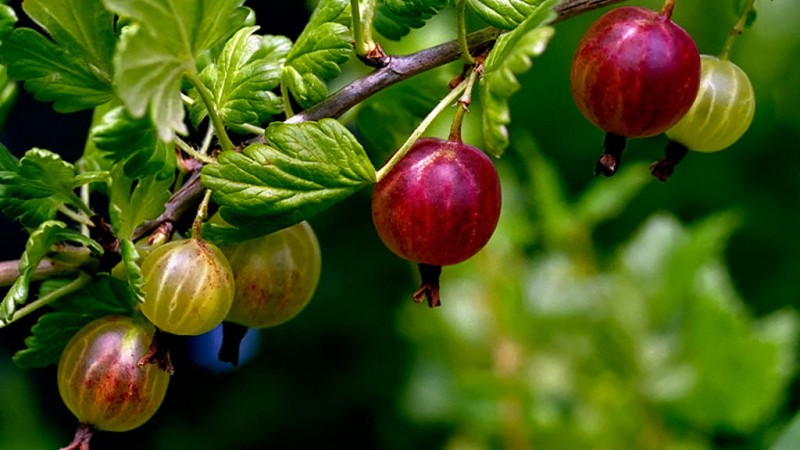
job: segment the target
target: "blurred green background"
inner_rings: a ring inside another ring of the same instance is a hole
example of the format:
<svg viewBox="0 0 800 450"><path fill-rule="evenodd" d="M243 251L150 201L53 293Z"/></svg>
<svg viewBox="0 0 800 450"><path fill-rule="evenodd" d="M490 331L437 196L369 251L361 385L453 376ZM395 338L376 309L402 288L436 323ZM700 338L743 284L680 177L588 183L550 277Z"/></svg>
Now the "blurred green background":
<svg viewBox="0 0 800 450"><path fill-rule="evenodd" d="M523 88L512 101L511 149L499 162L505 200L499 228L485 250L468 262L443 270L441 308L433 310L410 301L417 279L414 267L386 251L372 228L369 206L370 192L363 191L312 220L323 250L323 277L312 303L295 321L260 333L260 353L237 370L219 373L202 367L191 355L189 340L175 354L176 371L164 406L148 424L127 434L99 433L93 448L199 449L312 448L435 449L763 449L784 450L800 448L799 430L783 435L800 405L797 360L800 296L800 207L800 105L800 1L757 1L758 21L737 42L731 58L749 74L757 94L756 117L750 130L735 146L716 154L690 153L666 185L651 178L646 165L661 157L665 137L630 141L621 173L609 180L591 176L603 135L583 118L572 103L568 77L572 54L581 35L602 10L559 24L547 51L521 80ZM0 449L53 449L70 441L75 422L58 397L54 368L23 372L12 365L9 356L20 348L33 319L3 330L0 342ZM0 140L18 155L34 145L68 153L81 150L88 123L87 115L60 116L21 93ZM708 0L700 2L679 1L673 18L692 35L702 53L717 54L736 19L732 0ZM432 100L403 95L405 87L397 87L357 115L358 130L376 162L385 156L372 136L399 128L396 122L381 128L381 108L423 108ZM262 32L297 37L308 14L302 2L254 2ZM395 53L408 53L455 37L453 17L445 13L424 30L386 48ZM444 92L446 81L461 69L456 63L412 82L415 91ZM6 219L4 259L17 257L24 244ZM477 105L465 124L466 141L480 145ZM364 71L353 63L336 86ZM661 1L632 1L625 3L659 9ZM448 116L429 132L443 137Z"/></svg>

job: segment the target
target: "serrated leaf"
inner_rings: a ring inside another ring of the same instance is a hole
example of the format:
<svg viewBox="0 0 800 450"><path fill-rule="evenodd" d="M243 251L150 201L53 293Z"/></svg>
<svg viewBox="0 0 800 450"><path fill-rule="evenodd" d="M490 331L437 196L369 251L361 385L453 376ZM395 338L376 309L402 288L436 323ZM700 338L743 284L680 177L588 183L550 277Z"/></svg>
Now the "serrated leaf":
<svg viewBox="0 0 800 450"><path fill-rule="evenodd" d="M54 109L61 112L71 112L96 106L109 100L114 95L111 83L111 59L116 39L114 28L114 16L95 0L26 0L21 4L27 15L46 31L52 40L29 28L16 29L3 39L3 44L0 48L0 58L9 68L9 76L14 79L24 80L26 89L34 93L35 98L42 101L52 101ZM7 20L0 19L0 34L7 26Z"/></svg>
<svg viewBox="0 0 800 450"><path fill-rule="evenodd" d="M92 321L103 316L115 314L133 316L137 310L136 304L129 291L126 283L109 276L101 275L84 288L60 298L49 305L56 310L42 315L32 329L32 335L25 339L26 348L16 353L13 360L20 368L40 368L56 363L68 341L82 327ZM39 295L44 295L68 284L71 280L61 280L53 279L43 283Z"/></svg>
<svg viewBox="0 0 800 450"><path fill-rule="evenodd" d="M81 58L68 53L62 48L35 31L27 28L17 28L5 38L0 49L0 60L8 66L9 76L13 79L25 81L25 88L32 93L38 101L53 102L53 108L60 112L72 112L92 107L107 102L113 95L110 79L86 64Z"/></svg>
<svg viewBox="0 0 800 450"><path fill-rule="evenodd" d="M0 192L0 207L7 216L18 219L26 228L34 228L43 222L55 218L59 205L66 204L83 210L87 208L74 192L74 188L97 179L102 179L102 175L94 174L92 176L77 178L73 165L62 160L58 154L42 149L33 149L28 151L18 164L15 171L0 171L0 181L5 186Z"/></svg>
<svg viewBox="0 0 800 450"><path fill-rule="evenodd" d="M389 39L398 40L409 33L413 29L424 27L426 21L437 14L449 4L449 0L415 0L411 1L397 0L384 0L377 3L373 25L378 32Z"/></svg>
<svg viewBox="0 0 800 450"><path fill-rule="evenodd" d="M544 26L554 18L555 14L551 9L558 0L545 0L517 29L499 37L484 66L484 76L481 81L482 129L486 151L495 156L501 156L508 144L508 131L506 127L510 122L510 113L508 105L509 98L521 88L516 76L530 70L532 63L532 58L543 53L554 32L553 28Z"/></svg>
<svg viewBox="0 0 800 450"><path fill-rule="evenodd" d="M22 6L27 15L48 32L54 41L59 43L68 53L82 58L102 73L109 79L112 72L112 59L116 38L114 31L114 16L102 6L101 2L94 0L24 0Z"/></svg>
<svg viewBox="0 0 800 450"><path fill-rule="evenodd" d="M349 3L347 0L322 0L317 7L303 31L288 54L281 76L282 84L287 87L300 106L308 108L327 98L327 81L339 76L341 72L340 65L347 61L353 53L352 38L349 28L340 23Z"/></svg>
<svg viewBox="0 0 800 450"><path fill-rule="evenodd" d="M110 189L110 206L109 210L111 222L117 237L121 239L129 239L136 227L147 220L153 219L163 212L164 205L171 195L169 190L173 182L172 176L159 180L155 175L136 180L122 173L118 164L113 173L113 182Z"/></svg>
<svg viewBox="0 0 800 450"><path fill-rule="evenodd" d="M280 215L274 215L262 217L247 217L234 214L229 211L223 211L226 213L222 216L225 220L226 224L221 224L210 221L203 225L203 239L211 242L219 246L235 244L247 240L256 238L271 233L275 232L298 223L305 219L298 219L298 215L291 213Z"/></svg>
<svg viewBox="0 0 800 450"><path fill-rule="evenodd" d="M545 2L542 0L467 0L468 4L476 14L489 24L502 29L514 29L536 11L538 7Z"/></svg>
<svg viewBox="0 0 800 450"><path fill-rule="evenodd" d="M227 42L215 64L207 65L200 75L201 80L213 94L218 111L224 122L235 130L244 124L259 126L268 121L270 117L283 111L281 97L270 91L279 85L281 71L292 43L284 36L261 36L252 34L260 27L248 27L240 30ZM207 107L193 90L194 103L191 109L191 118L196 127L207 115Z"/></svg>
<svg viewBox="0 0 800 450"><path fill-rule="evenodd" d="M101 123L92 128L90 138L98 150L106 154L115 161L121 161L124 165L125 175L131 178L140 178L155 174L160 178L168 178L174 175L177 162L175 153L171 145L159 139L156 128L148 118L134 119L123 105L112 109L102 117Z"/></svg>
<svg viewBox="0 0 800 450"><path fill-rule="evenodd" d="M144 278L140 263L142 258L133 241L129 239L120 239L120 250L123 264L124 264L128 282L128 286L132 295L137 302L144 302L144 297L143 290Z"/></svg>
<svg viewBox="0 0 800 450"><path fill-rule="evenodd" d="M182 75L196 71L196 58L204 51L225 40L243 25L249 13L249 9L241 7L244 0L104 0L105 6L121 16L129 19L134 23L124 29L114 58L114 80L121 98L134 118L140 118L148 114L162 141L170 142L176 133L186 134L187 130L183 122L184 112L181 96Z"/></svg>
<svg viewBox="0 0 800 450"><path fill-rule="evenodd" d="M24 251L20 259L19 267L20 275L11 287L0 305L0 321L7 321L12 319L17 305L23 305L28 298L30 281L34 271L43 258L49 253L53 245L60 242L74 242L90 248L94 253L100 254L104 251L97 242L78 232L68 228L65 223L58 221L46 221L30 234Z"/></svg>
<svg viewBox="0 0 800 450"><path fill-rule="evenodd" d="M345 127L334 119L324 119L318 122L295 124L272 123L266 132L266 144L252 144L241 153L231 151L220 153L217 164L206 165L202 173L203 184L213 191L213 198L221 207L221 216L234 225L238 225L235 216L258 217L268 221L272 218L288 225L301 221L345 198L365 185L375 182L375 171L362 147Z"/></svg>

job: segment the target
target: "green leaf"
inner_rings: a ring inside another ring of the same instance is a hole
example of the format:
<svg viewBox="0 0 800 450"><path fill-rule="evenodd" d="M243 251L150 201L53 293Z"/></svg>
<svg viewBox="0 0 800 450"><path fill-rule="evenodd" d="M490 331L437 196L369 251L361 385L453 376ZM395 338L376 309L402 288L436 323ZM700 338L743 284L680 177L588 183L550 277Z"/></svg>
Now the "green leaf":
<svg viewBox="0 0 800 450"><path fill-rule="evenodd" d="M491 154L499 157L508 145L508 131L506 127L510 122L510 113L508 105L508 99L521 88L516 76L526 72L531 68L532 58L543 53L554 32L553 28L543 26L554 19L555 13L550 9L558 0L547 0L542 3L518 28L500 37L486 60L484 67L484 76L480 82L481 104L483 109L482 128L486 150Z"/></svg>
<svg viewBox="0 0 800 450"><path fill-rule="evenodd" d="M163 212L164 205L170 196L170 188L173 182L173 178L165 178L160 180L155 176L150 176L137 180L128 177L121 172L118 165L113 172L113 182L110 189L110 219L117 237L121 239L129 239L137 226L144 222L155 218Z"/></svg>
<svg viewBox="0 0 800 450"><path fill-rule="evenodd" d="M17 83L12 80L8 77L8 71L6 66L0 65L0 128L1 130L11 109L15 103L18 91Z"/></svg>
<svg viewBox="0 0 800 450"><path fill-rule="evenodd" d="M41 261L50 251L53 245L60 242L74 242L88 247L94 252L99 254L103 252L102 248L97 242L74 230L67 228L65 223L58 221L46 221L30 234L25 250L20 259L19 269L20 275L11 287L0 305L0 320L5 321L12 319L17 305L23 305L28 297L31 278L36 268Z"/></svg>
<svg viewBox="0 0 800 450"><path fill-rule="evenodd" d="M120 250L128 282L128 286L133 297L138 302L144 302L144 297L143 291L144 279L140 264L142 258L136 246L132 240L128 239L120 239Z"/></svg>
<svg viewBox="0 0 800 450"><path fill-rule="evenodd" d="M389 39L398 40L409 33L413 29L424 27L426 21L437 14L449 4L449 0L414 0L410 1L396 0L384 0L377 3L373 25L377 31Z"/></svg>
<svg viewBox="0 0 800 450"><path fill-rule="evenodd" d="M73 335L85 325L94 320L103 316L115 314L133 316L137 310L136 303L129 291L126 283L109 276L100 275L87 286L50 304L56 310L42 315L32 329L32 335L25 339L26 348L16 353L13 359L20 368L41 368L57 362L64 348ZM40 293L42 296L68 284L71 280L53 279L43 283Z"/></svg>
<svg viewBox="0 0 800 450"><path fill-rule="evenodd" d="M61 112L72 112L89 108L107 102L113 95L110 79L87 64L80 57L72 55L59 46L33 30L26 28L18 28L5 38L0 49L0 60L8 66L8 74L13 79L25 81L25 88L32 93L37 100L45 102L52 102L55 110Z"/></svg>
<svg viewBox="0 0 800 450"><path fill-rule="evenodd" d="M17 17L15 12L13 8L3 3L4 4L0 4L0 42L8 34L12 31L17 21Z"/></svg>
<svg viewBox="0 0 800 450"><path fill-rule="evenodd" d="M62 112L70 112L93 107L109 100L114 95L111 83L111 61L116 38L114 27L114 16L96 0L25 0L22 5L27 15L46 31L52 40L29 28L18 28L3 39L3 44L0 48L0 58L9 68L9 77L25 81L25 86L38 100L54 102L54 110ZM0 34L7 25L7 20L0 19Z"/></svg>
<svg viewBox="0 0 800 450"><path fill-rule="evenodd" d="M281 77L282 84L288 89L301 107L308 108L327 98L327 88L326 81L338 77L341 72L340 65L346 62L353 52L352 37L348 27L339 23L347 12L348 0L322 0L310 18L308 23L289 53Z"/></svg>
<svg viewBox="0 0 800 450"><path fill-rule="evenodd" d="M65 203L85 212L89 208L74 194L74 189L83 184L100 179L104 179L102 175L96 173L89 176L77 177L73 165L62 160L58 154L42 149L32 149L25 154L14 171L7 170L0 172L0 181L4 186L0 193L0 207L7 216L18 219L26 228L34 228L43 222L54 218L60 206Z"/></svg>
<svg viewBox="0 0 800 450"><path fill-rule="evenodd" d="M275 232L300 222L305 219L294 213L261 217L247 217L234 214L227 210L223 210L224 215L220 214L228 224L221 224L210 221L203 225L202 238L219 246L234 244Z"/></svg>
<svg viewBox="0 0 800 450"><path fill-rule="evenodd" d="M541 5L546 2L542 0L467 0L468 4L478 16L491 25L504 29L512 29L518 26L530 16Z"/></svg>
<svg viewBox="0 0 800 450"><path fill-rule="evenodd" d="M90 138L98 150L106 154L113 160L123 162L125 175L131 178L139 178L154 174L161 178L168 178L174 175L177 162L175 153L171 145L159 139L156 128L148 118L134 119L123 105L109 110L102 118L101 123L92 128Z"/></svg>
<svg viewBox="0 0 800 450"><path fill-rule="evenodd" d="M788 425L784 428L775 442L770 446L769 450L795 450L800 447L800 411L798 411L791 420Z"/></svg>
<svg viewBox="0 0 800 450"><path fill-rule="evenodd" d="M19 163L18 159L8 151L8 150L4 145L0 144L0 171L16 171ZM2 192L4 186L0 183L0 192ZM2 195L0 193L0 198Z"/></svg>
<svg viewBox="0 0 800 450"><path fill-rule="evenodd" d="M334 119L324 119L318 122L295 124L272 123L266 132L267 144L252 144L241 153L231 151L220 153L217 164L206 165L202 173L203 184L213 191L213 199L220 205L223 218L236 226L244 220L236 220L240 215L249 218L261 218L265 221L275 220L288 225L301 221L345 198L365 185L375 182L375 171L362 147L345 127Z"/></svg>
<svg viewBox="0 0 800 450"><path fill-rule="evenodd" d="M134 118L140 118L148 114L162 141L171 142L175 132L185 134L187 130L183 122L184 112L181 96L181 83L185 73L195 74L197 57L217 43L225 40L242 27L249 13L249 9L241 7L243 0L104 0L105 5L120 16L131 19L132 24L124 29L114 58L114 80L122 100Z"/></svg>
<svg viewBox="0 0 800 450"><path fill-rule="evenodd" d="M69 53L83 59L93 66L108 78L112 72L112 60L116 38L114 27L114 16L104 8L102 4L96 0L25 0L22 4L24 10L29 17L50 34L53 40L57 42Z"/></svg>
<svg viewBox="0 0 800 450"><path fill-rule="evenodd" d="M248 27L240 30L227 42L216 63L208 65L200 74L200 78L213 94L220 115L226 124L236 130L243 124L259 126L269 120L271 116L281 113L283 109L280 97L271 91L279 85L281 71L292 42L284 36L266 36L252 35L259 27ZM207 109L197 92L193 91L194 103L191 110L192 123L196 126L207 116Z"/></svg>

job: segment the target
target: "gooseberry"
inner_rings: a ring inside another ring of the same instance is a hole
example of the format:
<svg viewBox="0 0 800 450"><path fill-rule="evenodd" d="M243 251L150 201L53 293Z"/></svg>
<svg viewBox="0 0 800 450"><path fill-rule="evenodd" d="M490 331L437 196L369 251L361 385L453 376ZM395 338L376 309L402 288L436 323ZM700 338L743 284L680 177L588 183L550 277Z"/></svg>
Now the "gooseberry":
<svg viewBox="0 0 800 450"><path fill-rule="evenodd" d="M59 360L57 372L58 389L64 403L82 424L72 448L87 448L92 428L117 432L127 431L142 425L154 415L164 399L169 380L169 374L153 365L137 365L147 353L156 328L142 318L136 319L125 316L105 316L89 323L73 336L66 346Z"/></svg>
<svg viewBox="0 0 800 450"><path fill-rule="evenodd" d="M588 120L606 132L606 151L596 167L596 172L609 176L615 173L627 138L654 136L669 129L689 110L697 94L700 76L700 59L695 43L689 35L671 20L673 2L668 0L661 12L638 7L624 7L615 9L602 16L590 26L579 43L573 61L571 73L571 85L573 97L578 108Z"/></svg>
<svg viewBox="0 0 800 450"><path fill-rule="evenodd" d="M221 323L231 308L234 292L234 278L229 264L222 251L213 244L192 238L178 241L172 241L153 250L142 262L144 303L139 306L143 314L160 329L168 333L180 335L197 335L210 331Z"/></svg>
<svg viewBox="0 0 800 450"><path fill-rule="evenodd" d="M501 196L499 180L495 167L485 153L474 147L458 142L428 138L418 140L392 170L376 184L372 199L372 215L374 224L381 239L392 252L419 265L423 286L413 295L417 302L427 299L430 306L439 306L438 279L442 266L456 264L469 258L483 248L492 235L498 222L501 204Z"/></svg>
<svg viewBox="0 0 800 450"><path fill-rule="evenodd" d="M306 221L259 238L242 242L222 249L227 256L234 274L236 288L232 307L225 320L224 337L219 356L222 361L237 363L239 343L247 330L236 330L231 324L254 328L272 327L283 323L297 316L308 304L318 284L321 268L321 261L319 244L311 226Z"/></svg>

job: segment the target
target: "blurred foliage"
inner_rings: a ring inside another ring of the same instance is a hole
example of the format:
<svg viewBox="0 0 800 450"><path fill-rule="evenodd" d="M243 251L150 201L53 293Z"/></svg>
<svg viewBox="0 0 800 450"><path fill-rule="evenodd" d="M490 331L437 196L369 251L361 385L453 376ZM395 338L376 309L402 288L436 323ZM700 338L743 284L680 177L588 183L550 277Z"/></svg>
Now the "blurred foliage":
<svg viewBox="0 0 800 450"><path fill-rule="evenodd" d="M486 250L467 263L445 269L442 284L443 306L435 311L411 302L416 269L385 250L371 226L369 192L361 192L312 220L323 250L323 272L317 296L296 320L261 333L261 354L237 370L220 374L202 369L184 346L174 352L177 371L163 407L147 425L128 434L100 433L94 448L198 449L304 448L445 449L759 449L786 450L800 448L800 416L792 421L800 400L797 361L800 254L800 221L797 144L800 140L800 31L800 1L758 1L758 20L737 42L731 58L749 74L757 94L756 118L750 130L734 147L716 154L690 154L666 185L651 179L646 164L659 158L666 140L662 137L631 141L621 173L611 179L595 179L590 175L601 149L602 133L586 122L574 106L569 89L569 67L578 38L602 10L558 24L548 49L520 80L523 89L510 100L512 146L498 163L505 186L501 225ZM0 449L51 449L68 441L76 423L57 396L54 368L24 372L13 366L8 355L21 348L34 318L3 330L0 365ZM374 162L382 161L404 138L396 129L413 128L415 119L426 114L427 92L444 92L446 82L461 70L457 63L378 95L390 103L369 102L358 112L373 120L360 134ZM89 116L81 127L73 116L48 116L50 107L33 103L22 91L0 139L17 154L35 145L57 151L83 147ZM693 35L702 53L718 53L735 19L730 0L678 1L673 18ZM401 41L384 46L391 53L409 53L455 37L453 16L447 11ZM264 33L279 33L277 22L291 22L267 8L297 7L294 2L254 2ZM477 101L465 122L465 142L481 145ZM410 113L401 123L386 123L392 102ZM354 62L331 90L366 70ZM445 116L428 134L446 136L449 118ZM661 0L644 0L625 3L659 9ZM48 133L41 133L41 117L48 117ZM469 28L484 26L473 16Z"/></svg>

